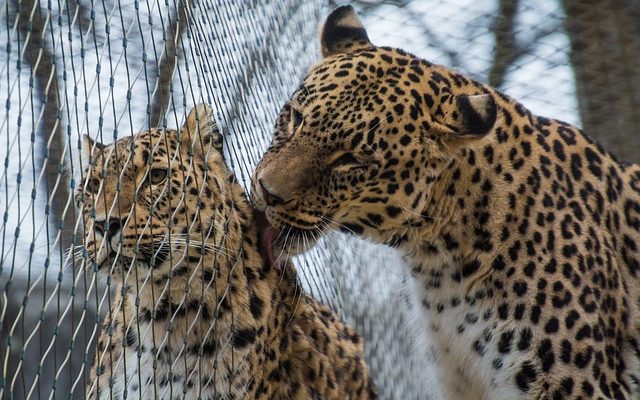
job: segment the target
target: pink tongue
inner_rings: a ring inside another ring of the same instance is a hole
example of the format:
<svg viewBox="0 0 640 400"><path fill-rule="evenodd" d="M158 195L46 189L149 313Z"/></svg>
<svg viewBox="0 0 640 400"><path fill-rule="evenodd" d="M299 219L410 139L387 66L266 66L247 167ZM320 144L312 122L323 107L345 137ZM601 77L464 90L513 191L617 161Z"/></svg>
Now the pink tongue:
<svg viewBox="0 0 640 400"><path fill-rule="evenodd" d="M275 258L273 252L273 242L276 236L277 232L273 227L269 226L263 230L263 241L266 251L267 261L276 269L280 270L282 266L282 261Z"/></svg>

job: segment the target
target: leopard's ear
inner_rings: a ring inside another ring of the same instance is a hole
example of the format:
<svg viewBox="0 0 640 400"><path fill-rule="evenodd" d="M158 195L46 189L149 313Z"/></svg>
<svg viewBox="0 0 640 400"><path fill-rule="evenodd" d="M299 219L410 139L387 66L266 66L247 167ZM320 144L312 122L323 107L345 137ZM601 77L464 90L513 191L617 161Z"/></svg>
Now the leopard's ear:
<svg viewBox="0 0 640 400"><path fill-rule="evenodd" d="M323 57L327 57L342 53L348 53L356 50L373 46L369 39L366 31L352 6L342 6L335 9L327 18L321 32L321 47Z"/></svg>
<svg viewBox="0 0 640 400"><path fill-rule="evenodd" d="M88 134L82 134L82 141L81 150L83 167L87 167L105 147L105 145L92 139Z"/></svg>
<svg viewBox="0 0 640 400"><path fill-rule="evenodd" d="M181 129L183 137L183 143L187 143L195 149L201 149L204 154L206 150L211 145L220 152L222 149L222 136L215 122L213 109L207 104L200 103L190 111L182 128Z"/></svg>
<svg viewBox="0 0 640 400"><path fill-rule="evenodd" d="M435 117L436 123L432 129L441 134L441 138L444 142L455 141L462 139L466 139L470 140L482 138L492 132L497 120L497 106L494 97L490 94L481 94L477 95L459 95L448 98L441 106L443 112L443 116Z"/></svg>

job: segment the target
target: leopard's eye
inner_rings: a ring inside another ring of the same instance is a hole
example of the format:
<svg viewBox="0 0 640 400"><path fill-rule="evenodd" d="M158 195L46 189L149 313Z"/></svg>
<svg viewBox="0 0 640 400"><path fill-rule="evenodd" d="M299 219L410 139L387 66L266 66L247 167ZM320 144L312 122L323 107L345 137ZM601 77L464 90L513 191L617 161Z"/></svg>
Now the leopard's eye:
<svg viewBox="0 0 640 400"><path fill-rule="evenodd" d="M351 153L345 153L336 159L331 163L331 167L341 166L351 164L357 163L358 162L354 155Z"/></svg>
<svg viewBox="0 0 640 400"><path fill-rule="evenodd" d="M149 173L148 177L151 184L156 185L161 183L167 178L168 174L168 170L163 168L154 168L149 171Z"/></svg>
<svg viewBox="0 0 640 400"><path fill-rule="evenodd" d="M290 107L290 121L292 129L291 130L292 133L296 131L301 124L302 126L304 116L303 115L300 111L296 110L294 107Z"/></svg>
<svg viewBox="0 0 640 400"><path fill-rule="evenodd" d="M85 185L85 191L86 193L97 194L100 188L100 181L98 178L92 177L93 178L88 178Z"/></svg>
<svg viewBox="0 0 640 400"><path fill-rule="evenodd" d="M331 162L330 161L329 167L335 170L344 171L356 168L366 168L366 165L356 158L353 153L345 152L337 158Z"/></svg>

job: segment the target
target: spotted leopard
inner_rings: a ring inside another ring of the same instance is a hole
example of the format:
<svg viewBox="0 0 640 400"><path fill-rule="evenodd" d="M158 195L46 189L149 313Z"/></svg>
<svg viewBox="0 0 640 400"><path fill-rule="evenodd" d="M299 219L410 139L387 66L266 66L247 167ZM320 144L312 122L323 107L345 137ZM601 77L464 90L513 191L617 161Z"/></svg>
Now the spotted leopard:
<svg viewBox="0 0 640 400"><path fill-rule="evenodd" d="M97 351L87 392L90 399L368 399L377 397L363 357L363 341L357 333L338 318L335 313L306 294L298 283L292 264L267 262L260 252L258 230L259 215L255 215L241 187L224 163L221 138L213 122L211 107L201 105L191 111L181 130L153 129L108 145L93 142L85 135L87 170L77 198L83 209L86 236L84 245L90 266L119 285L97 344Z"/></svg>
<svg viewBox="0 0 640 400"><path fill-rule="evenodd" d="M445 67L433 64L400 49L374 46L353 9L347 6L336 9L327 19L320 37L323 56L284 106L276 122L274 139L253 174L252 200L278 232L271 246L277 251L293 255L304 251L323 233L337 229L397 248L404 256L412 277L413 293L421 309L447 399L639 399L640 355L640 165L622 163L580 130L564 122L535 115L517 101L496 90ZM282 238L285 232L294 246L283 247Z"/></svg>

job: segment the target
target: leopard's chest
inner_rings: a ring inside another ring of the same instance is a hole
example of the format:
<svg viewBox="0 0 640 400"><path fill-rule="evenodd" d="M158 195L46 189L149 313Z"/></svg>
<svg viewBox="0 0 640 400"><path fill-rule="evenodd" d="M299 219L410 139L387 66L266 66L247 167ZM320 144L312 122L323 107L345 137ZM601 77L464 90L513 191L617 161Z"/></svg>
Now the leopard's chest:
<svg viewBox="0 0 640 400"><path fill-rule="evenodd" d="M247 362L240 357L233 358L231 349L211 353L208 348L201 348L200 343L194 342L185 343L172 337L169 339L165 337L164 343L154 346L153 340L142 340L141 345L125 350L117 360L114 356L112 367L114 372L110 390L100 395L100 399L122 398L151 399L215 399L246 395L252 377ZM103 378L109 380L109 375ZM144 331L143 325L140 331Z"/></svg>
<svg viewBox="0 0 640 400"><path fill-rule="evenodd" d="M513 378L518 364L522 362L521 355L511 351L505 352L499 346L499 341L503 332L513 328L508 321L500 319L495 304L485 299L476 300L465 298L465 292L460 290L460 286L442 279L435 288L417 277L412 283L413 302L420 307L427 341L431 347L429 352L435 357L442 391L446 399L486 400L519 398L522 394L518 389Z"/></svg>

